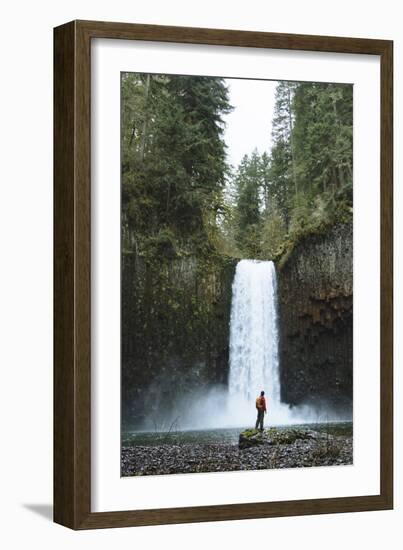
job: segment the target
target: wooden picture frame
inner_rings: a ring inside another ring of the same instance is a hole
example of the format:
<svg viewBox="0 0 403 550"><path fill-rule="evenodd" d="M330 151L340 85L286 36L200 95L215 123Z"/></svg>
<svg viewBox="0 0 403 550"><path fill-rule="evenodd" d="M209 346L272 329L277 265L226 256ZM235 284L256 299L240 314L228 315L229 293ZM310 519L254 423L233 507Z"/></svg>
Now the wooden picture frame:
<svg viewBox="0 0 403 550"><path fill-rule="evenodd" d="M384 40L279 34L257 32L83 21L73 21L54 29L54 348L54 521L73 529L103 528L193 522L391 509L393 505L393 445L392 296L392 261L393 95L393 42ZM380 494L365 496L143 510L132 510L91 513L91 417L90 366L91 350L90 223L91 219L90 126L91 40L95 38L106 38L292 50L363 54L380 56L381 72L381 303L381 419Z"/></svg>

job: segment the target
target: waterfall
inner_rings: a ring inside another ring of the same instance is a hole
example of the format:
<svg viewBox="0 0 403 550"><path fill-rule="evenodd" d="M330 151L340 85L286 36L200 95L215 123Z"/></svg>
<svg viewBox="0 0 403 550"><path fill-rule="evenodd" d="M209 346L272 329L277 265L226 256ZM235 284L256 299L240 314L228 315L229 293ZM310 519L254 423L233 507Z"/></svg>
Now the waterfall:
<svg viewBox="0 0 403 550"><path fill-rule="evenodd" d="M178 404L178 409L174 416L182 417L181 428L225 428L233 427L242 428L254 426L256 418L255 399L264 389L269 413L265 416L265 426L312 422L318 420L317 413L306 406L290 406L280 402L279 348L279 336L277 304L277 285L275 265L272 261L240 260L237 265L232 286L232 294L230 324L229 359L229 374L228 387L213 386L207 391L202 389L200 393L193 392L190 402L184 401Z"/></svg>
<svg viewBox="0 0 403 550"><path fill-rule="evenodd" d="M240 260L237 265L232 286L232 293L229 338L229 373L228 386L212 385L207 388L196 389L189 395L185 395L178 399L174 407L168 414L164 413L164 426L172 426L179 419L180 429L193 429L242 428L254 426L256 418L255 399L264 390L267 403L268 413L265 418L265 426L274 426L328 421L332 419L328 416L318 416L318 411L307 405L300 405L292 407L280 401L279 326L277 300L277 282L275 266L272 261Z"/></svg>
<svg viewBox="0 0 403 550"><path fill-rule="evenodd" d="M253 414L255 398L264 390L267 398L270 422L287 422L289 407L280 403L279 355L278 351L279 339L278 328L276 271L273 261L240 260L237 265L232 288L232 297L230 327L230 360L229 383L229 400L244 410L249 410L249 417Z"/></svg>

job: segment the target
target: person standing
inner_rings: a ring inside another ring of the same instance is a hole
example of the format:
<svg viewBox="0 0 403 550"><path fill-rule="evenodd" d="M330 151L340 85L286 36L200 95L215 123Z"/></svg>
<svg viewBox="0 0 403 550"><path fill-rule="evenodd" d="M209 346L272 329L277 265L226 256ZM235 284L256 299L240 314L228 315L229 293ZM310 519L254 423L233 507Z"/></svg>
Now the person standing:
<svg viewBox="0 0 403 550"><path fill-rule="evenodd" d="M256 399L257 418L256 422L255 429L258 429L258 426L260 426L260 431L263 431L264 416L267 411L266 406L265 392L261 390L260 397L259 395Z"/></svg>

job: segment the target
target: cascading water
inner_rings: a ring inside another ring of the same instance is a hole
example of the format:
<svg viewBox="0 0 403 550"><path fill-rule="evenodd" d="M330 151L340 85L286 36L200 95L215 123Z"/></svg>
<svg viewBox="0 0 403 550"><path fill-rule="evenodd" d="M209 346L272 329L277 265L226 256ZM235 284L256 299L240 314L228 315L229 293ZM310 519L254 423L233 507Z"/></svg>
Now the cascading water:
<svg viewBox="0 0 403 550"><path fill-rule="evenodd" d="M229 361L229 375L228 388L211 388L211 392L201 394L200 400L193 400L192 406L185 406L190 426L204 428L245 427L254 425L256 416L255 399L264 389L268 408L268 413L265 420L265 425L275 425L296 424L319 421L317 413L308 406L296 406L292 407L280 401L279 344L279 335L277 305L277 285L275 265L272 261L240 260L237 265L232 286L232 294L230 324Z"/></svg>
<svg viewBox="0 0 403 550"><path fill-rule="evenodd" d="M250 418L253 413L255 399L261 390L265 391L268 403L270 423L284 423L289 421L289 407L280 403L280 391L278 345L279 340L278 329L276 269L272 261L241 260L237 265L232 288L232 298L230 328L230 360L229 383L229 401L232 409L242 410Z"/></svg>

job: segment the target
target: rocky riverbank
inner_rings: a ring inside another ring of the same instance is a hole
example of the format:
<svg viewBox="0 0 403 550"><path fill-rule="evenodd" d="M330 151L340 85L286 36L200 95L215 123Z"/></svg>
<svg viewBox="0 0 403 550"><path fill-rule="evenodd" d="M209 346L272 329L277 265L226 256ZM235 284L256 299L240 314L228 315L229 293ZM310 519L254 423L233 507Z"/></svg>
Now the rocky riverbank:
<svg viewBox="0 0 403 550"><path fill-rule="evenodd" d="M180 473L213 472L308 467L318 466L349 465L353 464L353 440L351 435L336 436L307 429L293 429L277 430L272 428L261 433L251 429L241 433L238 444L205 443L163 444L152 446L137 445L130 447L122 446L122 476L135 476Z"/></svg>

